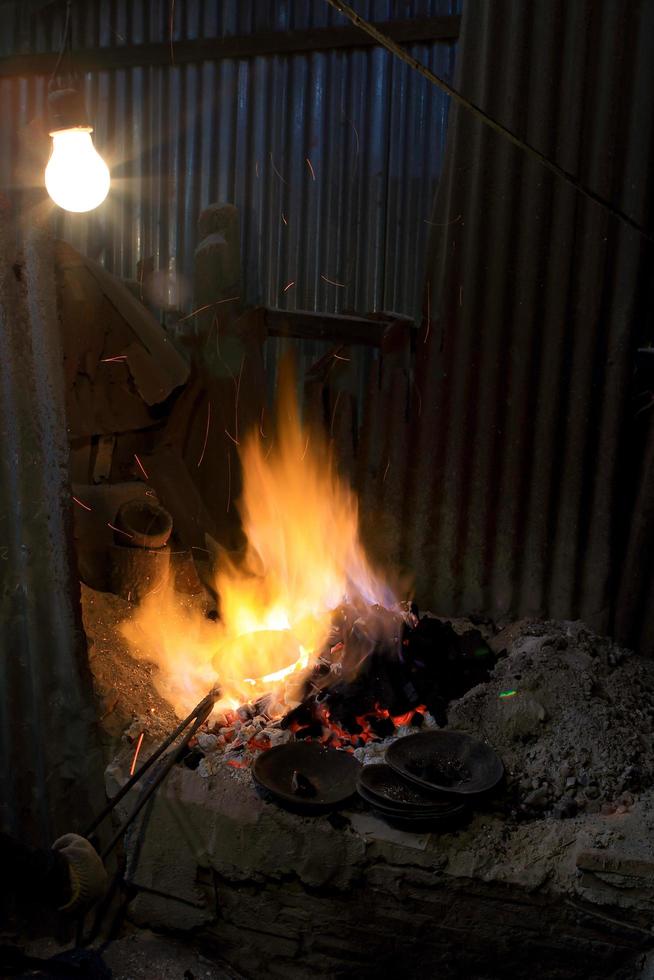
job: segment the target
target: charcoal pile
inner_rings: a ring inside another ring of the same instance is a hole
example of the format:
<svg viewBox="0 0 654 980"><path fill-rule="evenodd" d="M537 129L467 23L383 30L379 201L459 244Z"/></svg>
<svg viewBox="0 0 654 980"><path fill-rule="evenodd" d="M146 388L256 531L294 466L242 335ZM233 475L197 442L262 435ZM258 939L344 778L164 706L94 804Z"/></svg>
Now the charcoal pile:
<svg viewBox="0 0 654 980"><path fill-rule="evenodd" d="M630 809L639 793L654 786L654 664L596 635L579 622L541 622L517 624L491 641L498 652L505 647L488 681L469 691L448 708L448 725L490 742L505 762L510 805L518 819L551 815L560 819L583 813L623 813Z"/></svg>
<svg viewBox="0 0 654 980"><path fill-rule="evenodd" d="M427 615L421 617L415 604L406 604L398 613L373 606L365 619L349 606L341 606L334 614L332 630L324 649L305 682L300 705L283 719L282 727L291 727L298 737L320 737L326 718L332 727L332 741L337 742L339 731L354 736L353 745L363 744L368 734L383 738L394 734L398 725L421 725L421 715L428 711L441 726L447 723L447 703L488 678L495 661L493 653L477 628L458 633L451 624Z"/></svg>

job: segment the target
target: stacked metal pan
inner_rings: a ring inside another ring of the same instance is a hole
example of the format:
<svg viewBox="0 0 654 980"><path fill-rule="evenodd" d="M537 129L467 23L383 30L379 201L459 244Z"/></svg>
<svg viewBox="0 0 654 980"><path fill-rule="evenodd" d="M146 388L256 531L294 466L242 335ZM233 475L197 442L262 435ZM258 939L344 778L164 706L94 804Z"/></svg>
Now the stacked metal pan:
<svg viewBox="0 0 654 980"><path fill-rule="evenodd" d="M367 765L358 774L357 789L360 796L384 818L406 829L425 829L440 825L444 829L461 820L471 806L488 796L503 778L503 764L491 746L463 733L440 730L408 736L393 743L386 752L386 764Z"/></svg>

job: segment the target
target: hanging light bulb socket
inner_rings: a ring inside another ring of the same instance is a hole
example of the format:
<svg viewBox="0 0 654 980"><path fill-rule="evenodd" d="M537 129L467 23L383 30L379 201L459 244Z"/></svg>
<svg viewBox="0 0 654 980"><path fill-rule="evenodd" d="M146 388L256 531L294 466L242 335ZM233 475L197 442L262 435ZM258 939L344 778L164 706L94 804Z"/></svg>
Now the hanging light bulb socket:
<svg viewBox="0 0 654 980"><path fill-rule="evenodd" d="M84 98L81 92L74 88L69 87L51 90L48 95L48 131L51 136L63 130L77 129L92 133L93 129L90 123Z"/></svg>

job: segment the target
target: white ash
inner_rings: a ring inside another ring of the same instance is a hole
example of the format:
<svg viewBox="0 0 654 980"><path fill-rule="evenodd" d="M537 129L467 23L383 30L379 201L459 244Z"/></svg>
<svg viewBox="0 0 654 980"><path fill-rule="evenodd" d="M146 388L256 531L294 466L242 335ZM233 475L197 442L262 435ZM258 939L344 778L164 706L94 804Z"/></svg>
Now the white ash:
<svg viewBox="0 0 654 980"><path fill-rule="evenodd" d="M204 778L214 775L226 768L230 768L236 774L243 772L250 767L261 751L286 742L292 738L291 732L280 728L278 722L274 722L262 715L254 715L249 706L244 706L233 714L233 719L219 718L215 724L213 731L200 733L197 737L198 747L204 754L197 767L198 774Z"/></svg>
<svg viewBox="0 0 654 980"><path fill-rule="evenodd" d="M291 740L292 736L290 731L279 728L271 728L266 730L266 734L270 737L271 747L283 744Z"/></svg>
<svg viewBox="0 0 654 980"><path fill-rule="evenodd" d="M198 734L197 739L200 749L206 753L215 752L219 745L219 740L217 735L210 733L202 732Z"/></svg>
<svg viewBox="0 0 654 980"><path fill-rule="evenodd" d="M508 790L519 814L567 817L579 812L598 813L626 812L640 791L654 786L654 758L652 751L654 728L654 662L642 659L576 622L518 623L493 639L496 651L505 646L508 654L499 660L489 681L473 689L448 707L448 724L485 740L501 755L506 767Z"/></svg>
<svg viewBox="0 0 654 980"><path fill-rule="evenodd" d="M395 740L395 736L391 736L379 741L370 741L363 746L355 749L354 756L362 765L379 764L384 762L384 758L385 752L389 745Z"/></svg>

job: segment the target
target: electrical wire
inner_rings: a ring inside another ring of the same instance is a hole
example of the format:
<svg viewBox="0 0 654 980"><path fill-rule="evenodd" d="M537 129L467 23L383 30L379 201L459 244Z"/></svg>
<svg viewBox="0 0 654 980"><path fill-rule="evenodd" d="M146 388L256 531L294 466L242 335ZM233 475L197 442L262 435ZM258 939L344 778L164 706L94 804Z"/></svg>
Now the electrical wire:
<svg viewBox="0 0 654 980"><path fill-rule="evenodd" d="M497 133L508 139L512 144L537 160L541 165L573 187L576 191L600 206L626 224L648 241L654 242L654 233L642 227L628 214L579 181L574 175L557 164L530 144L521 139L514 133L464 96L422 63L418 61L403 48L369 22L356 13L349 5L341 0L325 0L328 4L345 16L356 26L373 38L377 43L385 48L443 91L457 103Z"/></svg>
<svg viewBox="0 0 654 980"><path fill-rule="evenodd" d="M72 81L75 76L72 58L72 0L66 0L66 12L63 31L57 61L49 80L48 86L49 92L55 87L57 78L60 77L60 69L66 55L68 56L69 68L67 73L65 73L68 83L72 85Z"/></svg>

